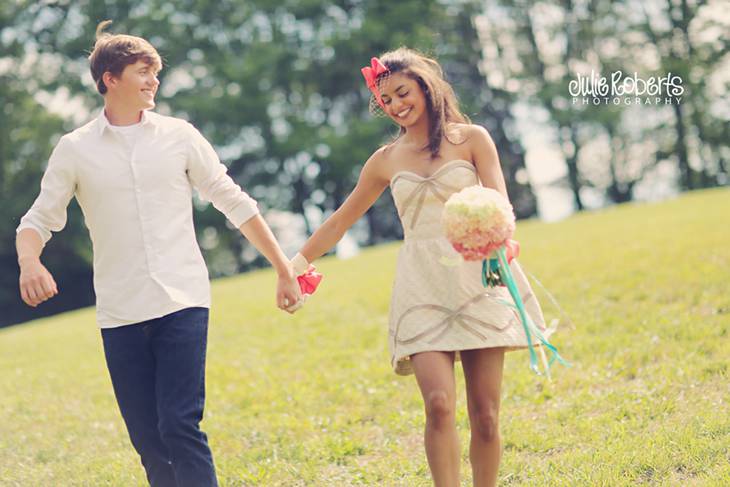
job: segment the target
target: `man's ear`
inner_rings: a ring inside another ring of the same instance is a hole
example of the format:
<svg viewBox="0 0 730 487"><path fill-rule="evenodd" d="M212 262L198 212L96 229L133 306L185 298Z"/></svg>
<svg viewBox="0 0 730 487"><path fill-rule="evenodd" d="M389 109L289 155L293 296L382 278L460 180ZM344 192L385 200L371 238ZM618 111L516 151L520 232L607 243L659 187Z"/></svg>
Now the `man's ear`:
<svg viewBox="0 0 730 487"><path fill-rule="evenodd" d="M111 72L107 71L102 74L102 79L108 90L111 86L115 85L118 80L117 79Z"/></svg>

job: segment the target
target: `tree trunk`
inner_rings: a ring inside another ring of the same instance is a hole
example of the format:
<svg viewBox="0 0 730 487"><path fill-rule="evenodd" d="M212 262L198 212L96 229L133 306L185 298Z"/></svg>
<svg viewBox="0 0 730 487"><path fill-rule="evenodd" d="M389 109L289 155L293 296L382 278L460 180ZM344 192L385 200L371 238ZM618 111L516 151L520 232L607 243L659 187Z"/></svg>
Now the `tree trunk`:
<svg viewBox="0 0 730 487"><path fill-rule="evenodd" d="M566 163L568 170L568 178L571 190L573 194L574 203L576 211L581 211L585 208L580 195L581 184L578 166L578 160L579 146L575 127L571 124L570 129L570 140L573 146L572 154L566 155Z"/></svg>
<svg viewBox="0 0 730 487"><path fill-rule="evenodd" d="M682 189L693 189L694 185L688 158L688 151L687 149L684 116L681 104L674 104L675 124L675 128L677 135L677 139L675 145L675 150L677 155L680 172L680 185Z"/></svg>
<svg viewBox="0 0 730 487"><path fill-rule="evenodd" d="M306 215L304 203L308 195L307 190L307 186L301 173L293 184L294 192L294 200L292 203L292 207L296 213L299 213L304 219L306 235L308 236L312 234L312 230L311 225Z"/></svg>

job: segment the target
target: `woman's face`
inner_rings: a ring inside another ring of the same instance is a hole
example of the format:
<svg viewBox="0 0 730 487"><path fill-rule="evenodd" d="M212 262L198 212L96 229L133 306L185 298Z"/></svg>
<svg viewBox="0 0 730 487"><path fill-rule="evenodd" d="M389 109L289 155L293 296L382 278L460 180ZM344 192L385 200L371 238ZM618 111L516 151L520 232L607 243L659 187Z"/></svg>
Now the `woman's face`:
<svg viewBox="0 0 730 487"><path fill-rule="evenodd" d="M394 73L381 83L380 88L381 97L384 103L384 112L395 122L399 125L406 128L415 124L421 120L426 110L426 100L423 92L417 81L402 73Z"/></svg>

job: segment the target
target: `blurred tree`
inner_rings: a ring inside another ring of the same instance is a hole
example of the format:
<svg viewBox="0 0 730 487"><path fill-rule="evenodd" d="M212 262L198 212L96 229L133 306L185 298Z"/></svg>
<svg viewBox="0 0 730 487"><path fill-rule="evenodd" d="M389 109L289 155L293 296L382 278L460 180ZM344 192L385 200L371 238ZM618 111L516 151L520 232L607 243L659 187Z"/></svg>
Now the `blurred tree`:
<svg viewBox="0 0 730 487"><path fill-rule="evenodd" d="M2 85L2 96L17 102L6 106L2 137L6 144L0 162L4 171L15 165L22 167L26 180L23 198L15 185L3 196L14 202L13 222L2 228L4 242L12 243L14 226L35 197L46 158L58 135L90 119L102 104L88 73L87 55L93 44L92 35L99 20L114 19L110 30L146 37L160 50L165 62L158 99L158 111L190 120L213 142L233 177L258 200L264 211L275 208L295 212L307 233L342 202L354 185L360 168L372 152L396 132L388 120L373 118L367 111L368 94L359 70L374 55L403 44L438 56L470 116L490 129L500 151L510 192L520 217L533 216L536 211L535 199L524 172L524 155L509 107L515 93L488 87L481 71L481 46L471 18L481 9L478 0L407 0L396 2L381 0L286 1L170 0L84 0L46 2L17 2L1 6L0 43L2 50L0 73L7 75L22 65L14 86ZM223 231L226 219L209 205L196 201L196 227L212 276L227 275L262 264L262 260L235 231ZM44 258L56 247L68 253L65 263L89 276L89 245L76 207L72 205L69 225L61 239L53 239ZM385 197L374 206L356 235L365 244L399 237L400 229L391 198ZM9 127L23 127L37 146L31 163L16 154L22 138ZM70 273L68 269L49 263L56 275ZM20 109L17 101L23 99L34 109ZM33 117L48 117L49 125L34 121ZM41 104L62 117L47 114ZM83 303L90 298L86 288Z"/></svg>
<svg viewBox="0 0 730 487"><path fill-rule="evenodd" d="M727 3L702 0L663 0L655 2L631 1L630 6L641 12L641 16L631 16L635 20L632 25L640 35L632 44L637 49L651 49L653 57L658 60L654 74L670 73L681 76L684 91L682 104L672 105L673 123L661 127L674 132L659 149L658 154L665 157L676 157L680 175L679 184L682 189L714 186L727 183L728 170L725 163L730 155L727 142L730 131L729 106L727 102L730 89L730 78L726 75L730 61L730 22L727 18Z"/></svg>
<svg viewBox="0 0 730 487"><path fill-rule="evenodd" d="M701 2L661 0L651 2L594 0L572 0L551 3L527 0L489 2L480 23L485 45L490 84L520 94L518 100L527 102L534 113L547 113L554 131L555 147L562 152L567 171L565 182L572 191L576 210L584 207L582 192L589 188L600 189L613 203L631 200L636 185L663 163L671 161L679 170L678 186L682 189L728 183L726 161L729 155L726 142L730 124L727 117L727 103L717 106L716 100L727 99L728 79L721 74L728 58L727 23L722 15L713 15L721 2ZM571 104L567 86L579 72L587 76L591 71L607 77L616 70L644 78L680 75L685 89L681 103L653 105Z"/></svg>
<svg viewBox="0 0 730 487"><path fill-rule="evenodd" d="M458 92L464 109L474 122L484 126L488 129L499 151L500 159L511 200L518 218L527 218L537 215L537 201L528 177L525 162L525 151L516 127L516 121L512 111L513 105L517 100L515 93L492 85L489 78L490 74L484 65L482 40L477 29L476 20L483 12L483 6L477 2L461 4L461 8L453 12L452 17L453 27L443 30L443 35L452 37L439 45L439 58L444 60L445 69Z"/></svg>
<svg viewBox="0 0 730 487"><path fill-rule="evenodd" d="M63 121L57 116L50 114L34 100L24 87L25 81L14 72L0 74L0 104L3 108L3 115L0 120L0 204L6 217L0 220L0 287L0 325L57 313L61 311L92 304L94 300L92 285L90 243L83 226L83 217L77 204L72 204L68 210L69 218L64 237L60 239L53 239L44 250L44 262L51 269L63 298L52 300L40 308L34 309L27 307L20 299L18 287L18 268L15 249L15 230L21 217L34 201L39 183L39 177L45 168L47 159L50 154L49 141L54 142L63 128Z"/></svg>
<svg viewBox="0 0 730 487"><path fill-rule="evenodd" d="M496 70L492 78L495 83L548 114L553 127L556 147L561 152L567 168L567 183L573 195L575 209L581 210L585 207L580 190L590 184L581 171L580 156L582 147L596 135L590 126L591 119L599 113L592 105L573 106L569 97L568 86L577 68L593 55L594 63L598 60L594 50L594 43L599 42L607 28L600 29L601 24L610 26L611 2L591 1L568 1L552 3L524 0L494 2L486 9L482 26L485 39L492 45L489 66ZM604 119L604 123L615 123L616 116Z"/></svg>

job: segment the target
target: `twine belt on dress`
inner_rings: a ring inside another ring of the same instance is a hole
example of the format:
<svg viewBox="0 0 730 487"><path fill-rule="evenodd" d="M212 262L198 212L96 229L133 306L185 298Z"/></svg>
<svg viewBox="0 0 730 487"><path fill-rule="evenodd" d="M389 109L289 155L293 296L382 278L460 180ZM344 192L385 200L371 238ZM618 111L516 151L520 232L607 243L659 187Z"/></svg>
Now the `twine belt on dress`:
<svg viewBox="0 0 730 487"><path fill-rule="evenodd" d="M456 323L464 329L474 335L483 340L488 338L472 325L495 329L500 332L512 324L517 317L516 314L503 328L463 312L467 307L484 298L503 298L502 296L486 292L477 295L459 307L453 310L445 306L432 304L423 304L414 306L405 311L397 322L394 337L395 344L407 345L415 342L435 332L438 333L427 342L433 344L443 337ZM398 335L401 324L407 315L420 310L432 310L440 312L446 315L442 320L408 339L400 339ZM523 302L527 302L533 295L530 291L523 296Z"/></svg>

